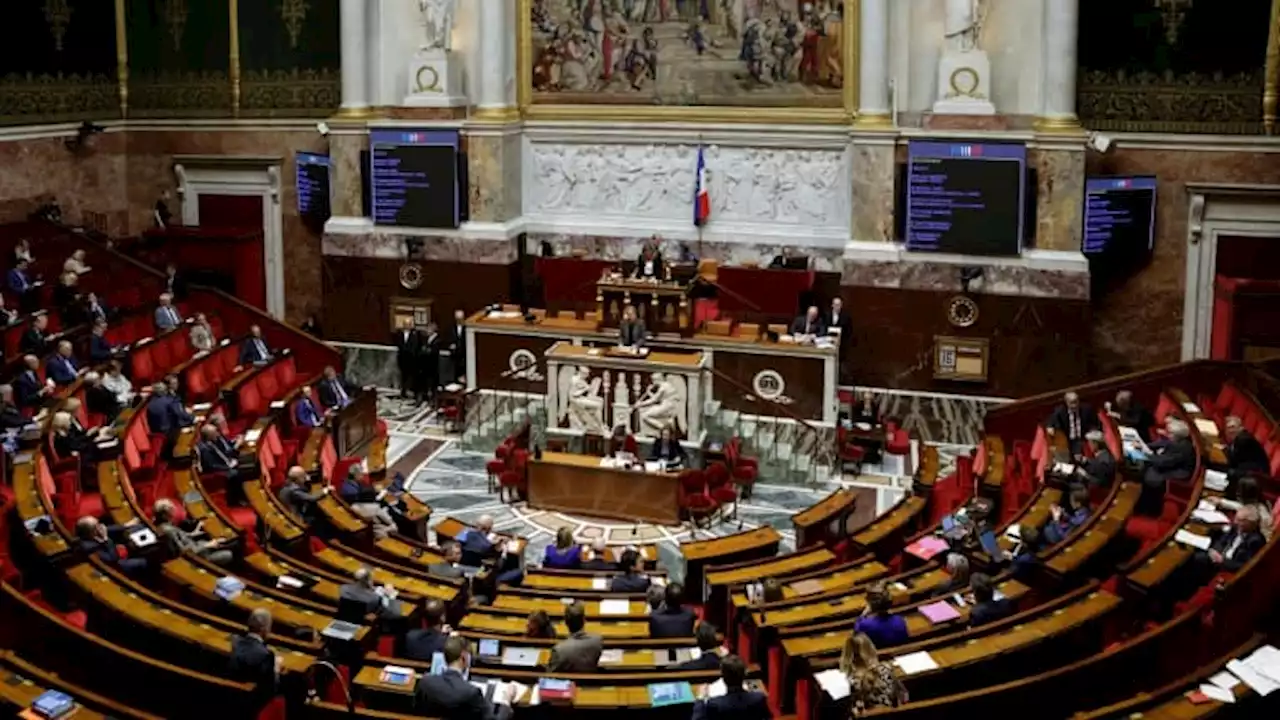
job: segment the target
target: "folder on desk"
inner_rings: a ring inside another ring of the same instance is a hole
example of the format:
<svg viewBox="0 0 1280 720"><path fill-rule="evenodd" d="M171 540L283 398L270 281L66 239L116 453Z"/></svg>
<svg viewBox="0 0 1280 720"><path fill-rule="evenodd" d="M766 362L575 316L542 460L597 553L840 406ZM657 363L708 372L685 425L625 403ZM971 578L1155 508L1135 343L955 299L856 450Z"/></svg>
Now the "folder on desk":
<svg viewBox="0 0 1280 720"><path fill-rule="evenodd" d="M339 620L333 620L321 631L321 635L328 638L336 640L347 641L353 640L357 632L360 630L361 626L351 623Z"/></svg>
<svg viewBox="0 0 1280 720"><path fill-rule="evenodd" d="M625 599L605 599L600 601L600 615L627 615L630 611L630 601Z"/></svg>
<svg viewBox="0 0 1280 720"><path fill-rule="evenodd" d="M892 660L906 675L910 675L937 669L939 667L929 653L925 651L922 651L899 656Z"/></svg>
<svg viewBox="0 0 1280 720"><path fill-rule="evenodd" d="M957 610L944 600L919 607L919 612L929 619L931 623L936 625L956 619L961 616Z"/></svg>
<svg viewBox="0 0 1280 720"><path fill-rule="evenodd" d="M689 682L667 682L663 683L652 683L647 686L652 707L662 707L681 704L690 704L694 702L692 688Z"/></svg>
<svg viewBox="0 0 1280 720"><path fill-rule="evenodd" d="M503 650L502 657L502 664L517 667L534 667L538 666L539 652L536 648L514 647L507 647Z"/></svg>
<svg viewBox="0 0 1280 720"><path fill-rule="evenodd" d="M599 664L620 664L623 659L623 652L620 648L603 649L600 655Z"/></svg>
<svg viewBox="0 0 1280 720"><path fill-rule="evenodd" d="M1211 545L1211 541L1210 537L1198 535L1184 529L1180 529L1175 533L1174 540L1180 543L1202 550L1207 550Z"/></svg>
<svg viewBox="0 0 1280 720"><path fill-rule="evenodd" d="M850 696L851 686L848 678L838 667L814 674L814 678L821 688L825 692L834 700L838 701Z"/></svg>
<svg viewBox="0 0 1280 720"><path fill-rule="evenodd" d="M927 535L915 541L905 548L906 552L922 560L929 560L940 553L946 551L949 547L948 543L940 538L931 535Z"/></svg>

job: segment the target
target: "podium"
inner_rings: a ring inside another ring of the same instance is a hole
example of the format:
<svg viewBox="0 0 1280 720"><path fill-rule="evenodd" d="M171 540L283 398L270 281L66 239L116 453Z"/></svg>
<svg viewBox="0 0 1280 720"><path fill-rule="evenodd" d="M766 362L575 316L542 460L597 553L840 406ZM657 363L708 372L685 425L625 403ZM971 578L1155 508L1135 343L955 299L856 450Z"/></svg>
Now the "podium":
<svg viewBox="0 0 1280 720"><path fill-rule="evenodd" d="M596 301L600 322L600 328L616 329L620 326L624 310L627 305L635 306L638 318L645 324L647 331L655 333L668 333L686 336L692 334L692 327L687 285L671 281L646 281L607 275L598 281L596 287Z"/></svg>

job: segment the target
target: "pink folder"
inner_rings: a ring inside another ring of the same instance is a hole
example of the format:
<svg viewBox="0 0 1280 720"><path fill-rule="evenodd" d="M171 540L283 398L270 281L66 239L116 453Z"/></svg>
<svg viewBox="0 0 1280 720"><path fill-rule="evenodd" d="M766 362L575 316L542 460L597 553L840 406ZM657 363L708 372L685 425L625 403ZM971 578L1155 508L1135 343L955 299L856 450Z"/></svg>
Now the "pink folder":
<svg viewBox="0 0 1280 720"><path fill-rule="evenodd" d="M923 560L928 560L949 548L949 546L945 540L932 535L928 535L917 540L905 548L906 552L914 556Z"/></svg>
<svg viewBox="0 0 1280 720"><path fill-rule="evenodd" d="M931 623L938 624L959 618L960 614L955 608L945 601L939 601L919 608L920 613L929 619Z"/></svg>

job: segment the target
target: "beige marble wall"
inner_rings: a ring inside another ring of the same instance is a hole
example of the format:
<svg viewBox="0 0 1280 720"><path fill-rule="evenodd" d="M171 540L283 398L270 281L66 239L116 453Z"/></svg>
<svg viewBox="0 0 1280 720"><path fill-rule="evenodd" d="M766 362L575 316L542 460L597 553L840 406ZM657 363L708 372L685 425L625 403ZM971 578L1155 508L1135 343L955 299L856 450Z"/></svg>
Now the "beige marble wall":
<svg viewBox="0 0 1280 720"><path fill-rule="evenodd" d="M113 234L124 234L128 228L128 204L126 175L126 134L119 132L111 132L91 138L86 147L74 153L66 146L65 137L40 138L0 141L0 223L25 220L30 213L42 204L56 200L66 221L75 224L85 224Z"/></svg>
<svg viewBox="0 0 1280 720"><path fill-rule="evenodd" d="M362 127L357 133L354 128L349 131L334 132L329 138L329 152L333 168L332 177L333 188L332 205L332 215L339 217L358 217L362 215L362 188L360 164L360 153L368 148L368 135Z"/></svg>
<svg viewBox="0 0 1280 720"><path fill-rule="evenodd" d="M1082 136L1078 141L1046 144L1028 150L1028 160L1037 170L1037 221L1036 247L1040 249L1079 252L1081 248L1085 173L1085 155L1084 140Z"/></svg>
<svg viewBox="0 0 1280 720"><path fill-rule="evenodd" d="M471 221L504 223L521 215L521 159L520 136L515 129L500 127L468 130L466 134L468 170L469 211Z"/></svg>
<svg viewBox="0 0 1280 720"><path fill-rule="evenodd" d="M895 135L882 133L855 134L852 149L852 163L853 171L851 179L852 203L852 240L862 242L893 242L894 236L895 170Z"/></svg>

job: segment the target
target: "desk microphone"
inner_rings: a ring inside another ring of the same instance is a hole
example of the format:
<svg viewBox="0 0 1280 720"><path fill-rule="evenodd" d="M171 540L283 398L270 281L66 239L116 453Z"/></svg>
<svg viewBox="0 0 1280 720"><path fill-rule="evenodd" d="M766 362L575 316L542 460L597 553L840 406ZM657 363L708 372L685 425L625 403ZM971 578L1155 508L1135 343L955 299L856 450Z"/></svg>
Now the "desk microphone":
<svg viewBox="0 0 1280 720"><path fill-rule="evenodd" d="M641 521L638 517L634 523L631 532L631 536L634 537L638 534L638 527Z"/></svg>

